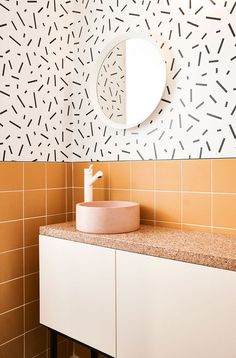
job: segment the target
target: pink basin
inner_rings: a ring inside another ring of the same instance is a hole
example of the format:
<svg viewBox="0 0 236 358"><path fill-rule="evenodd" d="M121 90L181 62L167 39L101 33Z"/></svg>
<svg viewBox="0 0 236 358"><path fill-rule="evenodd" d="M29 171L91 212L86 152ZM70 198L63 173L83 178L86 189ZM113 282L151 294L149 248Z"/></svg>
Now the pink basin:
<svg viewBox="0 0 236 358"><path fill-rule="evenodd" d="M137 202L121 201L94 201L92 202L85 202L76 204L76 228L80 231L88 233L103 233L109 234L122 233L134 231L139 229L140 225L140 206Z"/></svg>

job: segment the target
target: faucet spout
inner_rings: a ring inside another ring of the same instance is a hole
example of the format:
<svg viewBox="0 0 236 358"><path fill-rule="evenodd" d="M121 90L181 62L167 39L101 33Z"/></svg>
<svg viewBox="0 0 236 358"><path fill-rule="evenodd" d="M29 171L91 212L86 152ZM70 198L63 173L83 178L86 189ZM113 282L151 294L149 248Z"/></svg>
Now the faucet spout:
<svg viewBox="0 0 236 358"><path fill-rule="evenodd" d="M103 176L103 172L102 171L98 171L94 176L93 173L93 165L89 165L91 166L89 168L84 170L84 201L86 202L93 201L93 185L97 180Z"/></svg>
<svg viewBox="0 0 236 358"><path fill-rule="evenodd" d="M91 186L100 178L103 176L103 172L102 171L98 171L97 173L90 178L88 185Z"/></svg>

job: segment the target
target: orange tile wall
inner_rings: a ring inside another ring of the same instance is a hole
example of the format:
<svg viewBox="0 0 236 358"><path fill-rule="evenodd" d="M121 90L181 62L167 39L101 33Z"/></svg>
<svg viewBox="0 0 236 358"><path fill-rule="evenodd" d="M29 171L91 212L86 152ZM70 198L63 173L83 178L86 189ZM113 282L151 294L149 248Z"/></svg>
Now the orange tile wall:
<svg viewBox="0 0 236 358"><path fill-rule="evenodd" d="M72 164L60 163L0 163L0 301L0 358L48 358L49 347L47 330L39 324L39 304L38 229L40 225L72 220L76 202L83 201L83 170L90 163L76 163ZM140 202L142 223L153 225L159 225L185 229L236 234L236 159L216 160L157 161L137 162L106 162L94 163L94 171L103 170L105 176L94 184L94 200L134 200ZM59 337L59 358L69 358L72 353L72 342ZM90 353L89 349L76 344L74 350L80 358L90 358Z"/></svg>
<svg viewBox="0 0 236 358"><path fill-rule="evenodd" d="M0 358L48 358L48 330L39 324L39 273L38 244L38 227L42 225L71 220L72 203L71 199L72 189L72 165L63 163L48 164L42 163L15 163L0 163ZM69 358L72 352L72 343L61 337L58 340L59 358Z"/></svg>
<svg viewBox="0 0 236 358"><path fill-rule="evenodd" d="M217 159L213 160L201 160L147 161L117 162L94 162L94 173L98 170L104 171L104 177L96 182L94 186L94 200L132 200L141 203L141 218L143 224L166 226L183 229L236 234L236 159ZM88 167L90 163L73 163L73 208L76 202L83 201L83 169Z"/></svg>

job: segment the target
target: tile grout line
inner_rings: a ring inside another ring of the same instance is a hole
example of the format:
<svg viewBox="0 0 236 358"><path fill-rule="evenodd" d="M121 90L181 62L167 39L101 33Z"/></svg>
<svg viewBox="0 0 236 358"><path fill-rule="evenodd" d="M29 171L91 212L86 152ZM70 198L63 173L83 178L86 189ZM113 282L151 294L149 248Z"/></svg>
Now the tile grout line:
<svg viewBox="0 0 236 358"><path fill-rule="evenodd" d="M14 252L15 251L20 251L22 250L23 252L23 247L19 247L21 248L17 248L10 250L2 251L0 254L0 255ZM25 246L26 249L39 246L39 244L33 244L35 245L31 245ZM1 285L1 281L0 283Z"/></svg>
<svg viewBox="0 0 236 358"><path fill-rule="evenodd" d="M21 308L23 308L24 304L24 303L21 305L20 305L8 310L1 313L0 312L0 316L3 316L5 314L9 314L7 313L12 312ZM35 300L34 300L26 303L25 306L26 306L28 305L39 301L39 299Z"/></svg>
<svg viewBox="0 0 236 358"><path fill-rule="evenodd" d="M26 274L24 275L26 276L21 275L23 276L19 276L5 281L0 282L0 285L2 285L6 283L11 283L9 282L15 281L19 279L24 279L22 278L27 277L37 274L39 274L39 271L37 271L32 273Z"/></svg>
<svg viewBox="0 0 236 358"><path fill-rule="evenodd" d="M0 254L0 256L4 254L10 253L16 251L22 251L23 254L23 246L18 248L17 248L10 250L2 251ZM22 226L22 233L23 231L23 224ZM23 243L21 244L23 245Z"/></svg>
<svg viewBox="0 0 236 358"><path fill-rule="evenodd" d="M15 340L16 340L22 337L23 338L24 338L24 334L21 334L9 340L4 342L5 343L0 344L0 347L4 347L3 346L12 342ZM24 358L23 356L22 358Z"/></svg>
<svg viewBox="0 0 236 358"><path fill-rule="evenodd" d="M164 193L179 193L182 191L180 190L169 190L151 189L132 189L132 191L145 192L154 192L152 191L159 193L157 192ZM183 193L186 194L196 194L207 195L211 195L211 191L191 191L183 190ZM212 192L213 194L218 195L229 195L236 196L236 192ZM129 191L129 189L125 188L111 188L111 190L118 191ZM107 188L102 187L99 188L94 188L97 190L106 190ZM74 187L77 189L82 189L85 187Z"/></svg>
<svg viewBox="0 0 236 358"><path fill-rule="evenodd" d="M44 353L48 354L50 353L50 349L48 348L47 348L43 350L39 353L33 356L31 357L33 358L35 358L39 357ZM63 340L59 342L58 341L58 346L63 345L61 344L65 343L66 339ZM39 326L37 327L35 328L37 328L41 327ZM48 341L48 338L47 339Z"/></svg>
<svg viewBox="0 0 236 358"><path fill-rule="evenodd" d="M39 216L35 216L29 217L25 217L24 220L22 219L24 218L10 220L0 221L0 224L11 223L16 222L20 222L25 220L25 221L30 220L43 218L47 219L46 218L46 215L43 215ZM66 212L61 212L63 213L48 214L47 216L50 217L54 216L58 216L66 214Z"/></svg>
<svg viewBox="0 0 236 358"><path fill-rule="evenodd" d="M10 193L22 193L23 191L28 192L32 192L43 191L46 189L44 188L35 188L33 189L17 190L0 190L1 195L2 194L7 193L5 194ZM58 190L62 190L66 188L64 187L50 187L46 190L53 190L51 191Z"/></svg>
<svg viewBox="0 0 236 358"><path fill-rule="evenodd" d="M0 348L1 347L21 337L23 338L25 334L21 334L9 340L4 342L5 343L0 344ZM41 325L37 325L39 326L33 328L33 329L28 330L27 333L32 332L37 329L41 327ZM25 356L21 357L24 358L25 358Z"/></svg>

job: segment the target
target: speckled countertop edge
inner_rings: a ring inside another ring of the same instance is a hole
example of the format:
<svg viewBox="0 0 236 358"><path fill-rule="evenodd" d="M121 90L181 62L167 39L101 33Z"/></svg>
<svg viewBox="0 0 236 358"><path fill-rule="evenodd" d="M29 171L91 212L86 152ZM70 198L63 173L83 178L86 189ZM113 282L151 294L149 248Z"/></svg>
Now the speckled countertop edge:
<svg viewBox="0 0 236 358"><path fill-rule="evenodd" d="M61 239L69 240L114 249L136 253L163 258L189 263L233 271L236 271L236 236L215 234L191 231L184 231L168 228L156 227L145 225L141 225L140 229L134 232L121 234L89 234L80 232L76 230L74 222L63 223L45 226L40 227L40 234Z"/></svg>

